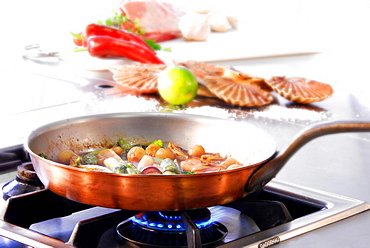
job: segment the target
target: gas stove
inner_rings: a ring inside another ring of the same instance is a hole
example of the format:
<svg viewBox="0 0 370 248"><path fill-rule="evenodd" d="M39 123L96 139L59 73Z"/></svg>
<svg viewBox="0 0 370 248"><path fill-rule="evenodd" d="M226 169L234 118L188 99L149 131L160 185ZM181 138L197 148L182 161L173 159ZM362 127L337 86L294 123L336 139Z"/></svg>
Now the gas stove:
<svg viewBox="0 0 370 248"><path fill-rule="evenodd" d="M0 224L0 247L23 247L27 246L36 247L268 247L294 237L341 220L370 209L370 205L366 202L308 188L277 180L273 180L260 191L241 199L224 205L214 206L208 208L180 211L143 212L97 207L75 202L59 196L43 187L38 180L26 153L21 145L14 147L0 150L0 160L3 170L18 170L14 179L3 184L3 208Z"/></svg>

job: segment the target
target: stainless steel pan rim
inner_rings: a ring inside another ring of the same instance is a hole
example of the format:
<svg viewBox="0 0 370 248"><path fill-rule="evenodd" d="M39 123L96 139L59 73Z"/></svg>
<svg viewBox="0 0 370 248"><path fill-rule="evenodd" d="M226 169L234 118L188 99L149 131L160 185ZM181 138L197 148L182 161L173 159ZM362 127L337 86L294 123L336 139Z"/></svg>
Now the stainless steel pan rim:
<svg viewBox="0 0 370 248"><path fill-rule="evenodd" d="M253 128L255 131L260 129L246 123L237 122L237 121L213 117L178 113L157 113L153 112L147 113L142 113L128 112L126 113L116 113L89 115L62 120L46 124L34 130L29 134L24 143L24 146L27 152L40 157L40 159L45 159L39 156L39 154L33 151L30 147L30 142L36 137L50 131L68 127L68 125L74 125L95 120L107 119L136 118L151 118L155 117L166 118L170 118L176 120L184 121L185 119L189 121L200 121L208 123L218 122L231 124L237 126L244 126L245 131L249 128ZM267 140L266 145L266 150L268 150L259 160L255 160L245 167L264 163L272 157L276 151L276 144L272 137L263 131L260 132L265 136L264 139ZM116 174L114 175L121 176L149 177L154 176L169 176L167 175L136 175ZM195 174L171 175L176 177L189 176L198 176L204 173ZM50 162L56 166L67 166L59 163L54 160ZM83 169L72 167L69 168L80 172ZM143 141L149 141L149 138L143 137ZM88 171L92 173L101 173L103 172ZM244 168L237 168L234 170L241 170ZM232 147L227 150L232 151ZM178 143L182 145L183 141ZM218 152L216 150L209 152ZM225 171L222 173L226 173L229 171ZM221 173L219 172L211 172L214 173ZM99 143L95 145L98 147ZM247 141L252 143L253 141ZM45 160L49 162L51 160Z"/></svg>

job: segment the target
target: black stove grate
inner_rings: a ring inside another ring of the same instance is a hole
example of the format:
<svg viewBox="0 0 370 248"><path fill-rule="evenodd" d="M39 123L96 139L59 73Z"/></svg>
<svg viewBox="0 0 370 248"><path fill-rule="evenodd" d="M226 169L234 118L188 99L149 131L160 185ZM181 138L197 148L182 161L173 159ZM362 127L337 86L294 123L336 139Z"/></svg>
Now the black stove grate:
<svg viewBox="0 0 370 248"><path fill-rule="evenodd" d="M72 201L57 195L48 190L41 190L39 191L9 198L6 207L3 212L2 219L7 222L21 227L28 228L34 223L42 222L49 219L70 215L73 213L94 207L87 205ZM71 235L68 242L79 248L87 247L97 247L100 238L107 230L132 217L139 213L135 211L117 210L118 211L90 219L78 222ZM226 204L225 206L234 208L249 216L254 220L261 230L267 229L288 222L292 219L283 203L276 201L243 198L232 203ZM227 231L225 228L217 224L211 229L201 231L204 239L208 239L209 233L216 233L219 240ZM198 230L194 227L186 229L186 242L193 242L192 247L199 247L199 238L196 237ZM302 208L302 203L293 201L290 199L283 199L292 208ZM274 196L274 192L267 192L263 191L259 193L265 196L269 195ZM180 248L184 243L185 241L181 241ZM315 210L320 210L318 206ZM133 233L137 230L131 230ZM268 210L269 213L263 212ZM202 241L207 243L209 241ZM314 208L314 206L309 207Z"/></svg>

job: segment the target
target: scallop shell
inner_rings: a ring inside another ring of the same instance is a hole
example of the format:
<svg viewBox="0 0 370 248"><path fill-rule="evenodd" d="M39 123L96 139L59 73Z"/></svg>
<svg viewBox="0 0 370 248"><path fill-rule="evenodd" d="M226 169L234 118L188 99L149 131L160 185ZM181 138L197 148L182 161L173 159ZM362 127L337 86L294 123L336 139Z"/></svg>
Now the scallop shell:
<svg viewBox="0 0 370 248"><path fill-rule="evenodd" d="M154 93L158 91L157 86L157 82L159 74L162 71L168 66L164 65L158 65L142 64L137 65L126 65L119 68L115 68L111 70L113 73L113 78L116 82L120 84L129 91L137 93L146 94Z"/></svg>
<svg viewBox="0 0 370 248"><path fill-rule="evenodd" d="M268 104L272 102L274 98L269 92L262 89L258 86L253 84L248 83L248 80L238 79L231 77L218 77L215 76L211 77L206 77L204 80L206 86L214 95L228 103L240 106L254 107Z"/></svg>
<svg viewBox="0 0 370 248"><path fill-rule="evenodd" d="M174 65L179 65L184 67L188 69L194 74L197 79L199 83L204 83L203 81L205 77L212 76L221 76L225 73L225 68L209 64L203 63L205 62L200 62L191 60L187 61L181 61L178 60L174 61Z"/></svg>
<svg viewBox="0 0 370 248"><path fill-rule="evenodd" d="M199 96L211 98L215 98L216 96L203 84L198 84L198 88L197 95Z"/></svg>
<svg viewBox="0 0 370 248"><path fill-rule="evenodd" d="M245 80L249 80L249 83L252 84L259 86L262 89L269 92L273 91L272 87L268 84L267 83L265 79L257 77L252 76L243 72L238 71L238 75L245 79Z"/></svg>
<svg viewBox="0 0 370 248"><path fill-rule="evenodd" d="M294 77L280 77L276 76L266 81L273 89L275 91L285 98L293 102L304 104L320 101L324 100L331 96L334 92L332 87L328 84L323 83L312 80L308 80L304 78Z"/></svg>

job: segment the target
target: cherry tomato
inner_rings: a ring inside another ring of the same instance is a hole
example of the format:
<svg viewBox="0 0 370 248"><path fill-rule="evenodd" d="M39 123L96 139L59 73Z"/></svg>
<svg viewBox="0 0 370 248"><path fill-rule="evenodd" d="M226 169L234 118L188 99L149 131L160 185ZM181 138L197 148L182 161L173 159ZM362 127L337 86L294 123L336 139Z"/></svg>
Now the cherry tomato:
<svg viewBox="0 0 370 248"><path fill-rule="evenodd" d="M87 47L87 43L86 38L83 33L83 32L78 33L80 34L74 34L73 37L73 43L77 46Z"/></svg>
<svg viewBox="0 0 370 248"><path fill-rule="evenodd" d="M128 22L124 22L126 23L122 23L120 28L131 32L134 33L138 32L137 31L137 30L136 26L132 23Z"/></svg>

